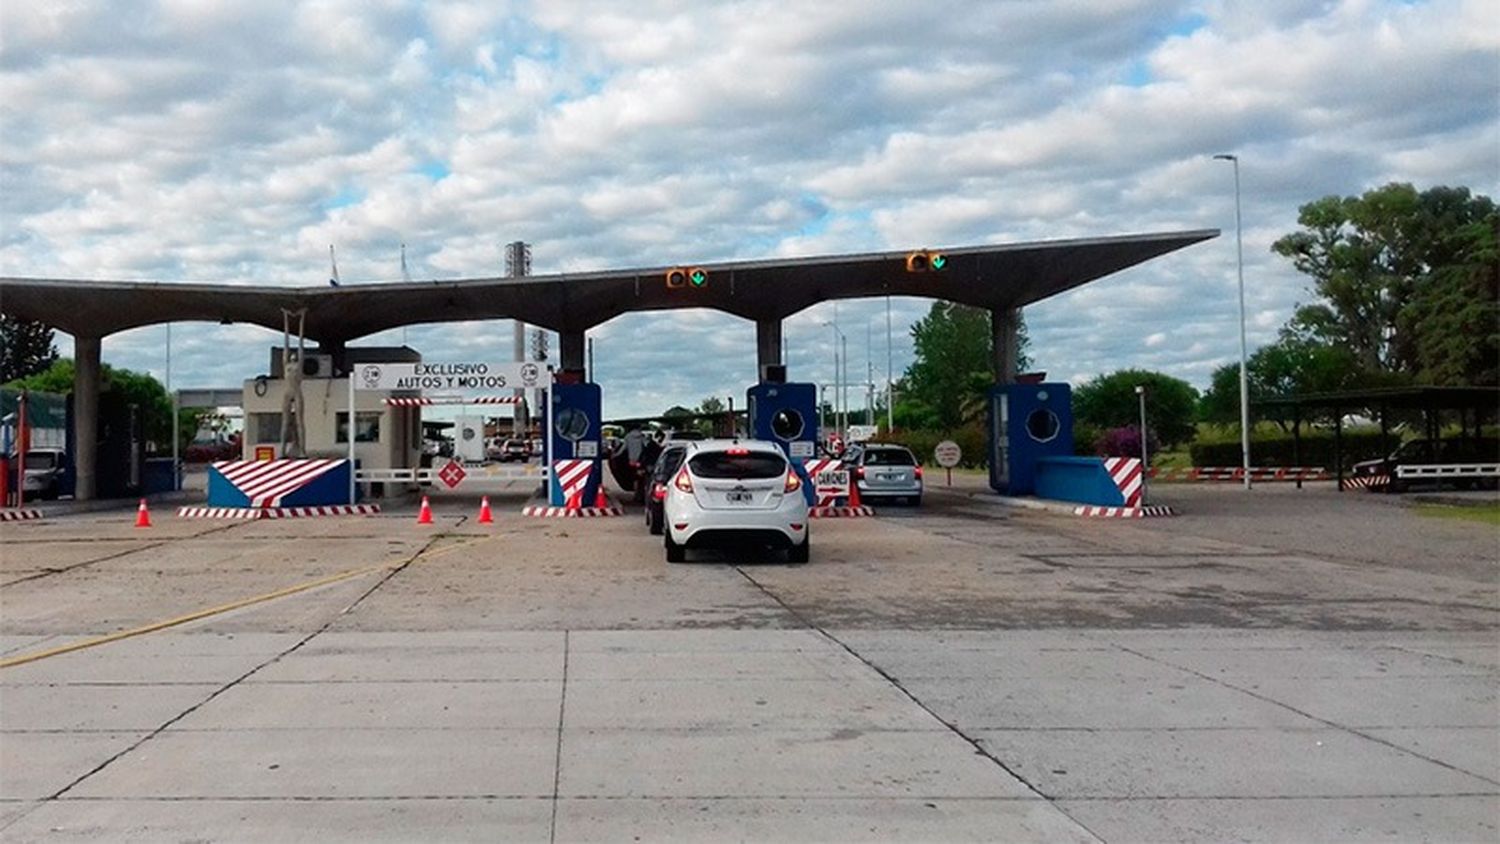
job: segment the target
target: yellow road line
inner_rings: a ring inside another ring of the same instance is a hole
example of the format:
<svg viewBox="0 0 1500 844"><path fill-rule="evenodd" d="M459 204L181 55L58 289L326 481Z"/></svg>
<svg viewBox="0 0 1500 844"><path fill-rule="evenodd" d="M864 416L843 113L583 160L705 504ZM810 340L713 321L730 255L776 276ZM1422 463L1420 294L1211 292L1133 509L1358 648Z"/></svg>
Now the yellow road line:
<svg viewBox="0 0 1500 844"><path fill-rule="evenodd" d="M208 608L184 615L126 630L78 641L46 650L0 659L0 669L16 666L177 626L197 620L283 597L382 570L394 570L404 566L426 561L486 542L489 538L472 542L452 545L429 554L422 552L407 562L393 565L385 563L353 569L263 594Z"/></svg>

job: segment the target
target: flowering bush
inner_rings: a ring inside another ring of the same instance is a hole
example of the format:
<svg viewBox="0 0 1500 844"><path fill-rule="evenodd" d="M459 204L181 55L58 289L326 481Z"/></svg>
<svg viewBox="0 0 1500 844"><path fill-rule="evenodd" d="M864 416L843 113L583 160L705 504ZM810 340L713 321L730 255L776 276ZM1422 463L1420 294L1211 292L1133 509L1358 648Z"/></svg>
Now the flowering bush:
<svg viewBox="0 0 1500 844"><path fill-rule="evenodd" d="M1141 440L1139 428L1135 426L1126 426L1105 430L1094 442L1094 450L1097 455L1103 457L1141 457ZM1149 454L1155 454L1160 446L1154 431L1147 428L1147 446Z"/></svg>

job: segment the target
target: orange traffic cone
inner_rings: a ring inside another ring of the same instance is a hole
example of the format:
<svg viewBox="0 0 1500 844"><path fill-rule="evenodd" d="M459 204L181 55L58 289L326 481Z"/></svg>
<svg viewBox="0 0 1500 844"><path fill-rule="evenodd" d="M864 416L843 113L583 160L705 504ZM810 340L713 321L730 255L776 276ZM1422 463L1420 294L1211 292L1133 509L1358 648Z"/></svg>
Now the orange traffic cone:
<svg viewBox="0 0 1500 844"><path fill-rule="evenodd" d="M431 509L428 498L425 495L422 497L417 524L432 524L433 521Z"/></svg>
<svg viewBox="0 0 1500 844"><path fill-rule="evenodd" d="M148 528L152 526L146 500L143 498L139 500L135 528Z"/></svg>
<svg viewBox="0 0 1500 844"><path fill-rule="evenodd" d="M603 509L610 506L604 490L602 484L601 485L597 492L595 507Z"/></svg>
<svg viewBox="0 0 1500 844"><path fill-rule="evenodd" d="M491 524L493 520L490 504L487 496L482 496L478 519L478 523L485 524Z"/></svg>

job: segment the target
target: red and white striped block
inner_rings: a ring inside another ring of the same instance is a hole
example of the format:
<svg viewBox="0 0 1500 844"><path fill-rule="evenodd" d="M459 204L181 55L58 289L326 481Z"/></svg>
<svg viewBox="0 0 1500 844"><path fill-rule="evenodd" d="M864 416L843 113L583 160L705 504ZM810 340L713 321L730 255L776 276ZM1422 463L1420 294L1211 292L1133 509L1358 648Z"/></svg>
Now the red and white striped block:
<svg viewBox="0 0 1500 844"><path fill-rule="evenodd" d="M229 482L248 497L253 508L278 507L285 496L298 490L317 477L347 462L343 459L281 459L266 461L217 461L212 465Z"/></svg>
<svg viewBox="0 0 1500 844"><path fill-rule="evenodd" d="M178 509L177 515L182 518L237 519L260 519L262 511L258 508L224 507L184 506Z"/></svg>
<svg viewBox="0 0 1500 844"><path fill-rule="evenodd" d="M591 517L608 517L624 515L621 507L611 505L607 507L583 507L527 506L523 508L521 515L531 517L566 518Z"/></svg>
<svg viewBox="0 0 1500 844"><path fill-rule="evenodd" d="M0 522L21 521L38 520L43 518L42 511L35 509L22 509L6 508L0 510Z"/></svg>
<svg viewBox="0 0 1500 844"><path fill-rule="evenodd" d="M1110 457L1103 459L1105 469L1123 497L1125 508L1137 508L1141 505L1143 478L1141 462L1138 458Z"/></svg>
<svg viewBox="0 0 1500 844"><path fill-rule="evenodd" d="M399 407L468 404L493 405L500 404L519 404L522 398L518 396L483 396L474 398L454 397L389 397L383 400L387 406Z"/></svg>
<svg viewBox="0 0 1500 844"><path fill-rule="evenodd" d="M1386 488L1391 483L1391 478L1387 473L1361 476L1351 476L1343 478L1340 483L1340 491L1361 488L1374 490Z"/></svg>
<svg viewBox="0 0 1500 844"><path fill-rule="evenodd" d="M332 505L265 508L262 512L264 518L272 519L359 515L377 515L381 512L378 504L362 504L346 505Z"/></svg>
<svg viewBox="0 0 1500 844"><path fill-rule="evenodd" d="M553 465L555 481L560 487L565 506L578 510L582 506L581 496L591 476L594 459L562 459L554 461Z"/></svg>
<svg viewBox="0 0 1500 844"><path fill-rule="evenodd" d="M1074 509L1074 515L1089 517L1116 518L1134 518L1176 516L1171 507L1163 505L1153 505L1151 506L1121 507L1081 506Z"/></svg>
<svg viewBox="0 0 1500 844"><path fill-rule="evenodd" d="M820 505L809 509L809 518L842 518L875 516L875 511L870 506L824 506Z"/></svg>

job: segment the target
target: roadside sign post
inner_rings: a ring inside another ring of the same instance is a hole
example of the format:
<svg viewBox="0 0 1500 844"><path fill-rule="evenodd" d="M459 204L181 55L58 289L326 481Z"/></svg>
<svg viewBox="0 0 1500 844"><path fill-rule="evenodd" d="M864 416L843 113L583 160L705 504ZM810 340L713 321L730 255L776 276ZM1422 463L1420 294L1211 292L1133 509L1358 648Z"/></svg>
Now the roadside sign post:
<svg viewBox="0 0 1500 844"><path fill-rule="evenodd" d="M952 486L952 468L960 462L961 456L961 450L956 442L949 440L938 443L934 450L934 457L939 466L945 468L947 476L946 486Z"/></svg>

